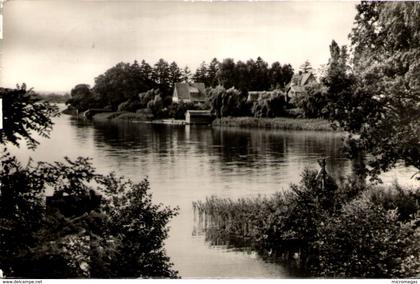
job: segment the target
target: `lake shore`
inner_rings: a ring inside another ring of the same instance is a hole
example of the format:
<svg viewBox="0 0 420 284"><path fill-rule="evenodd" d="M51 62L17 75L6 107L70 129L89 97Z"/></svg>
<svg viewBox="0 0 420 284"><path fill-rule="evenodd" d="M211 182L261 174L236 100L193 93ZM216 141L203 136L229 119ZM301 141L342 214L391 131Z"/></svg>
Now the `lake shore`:
<svg viewBox="0 0 420 284"><path fill-rule="evenodd" d="M184 125L186 124L185 120L167 119L152 119L143 113L123 112L111 112L107 113L101 113L95 114L91 120L104 122L109 121L120 121L137 122L149 124L154 124L177 125Z"/></svg>
<svg viewBox="0 0 420 284"><path fill-rule="evenodd" d="M108 112L104 113L98 113L92 116L92 120L97 121L105 121L116 120L133 121L150 122L153 120L149 117L148 117L142 113L126 112Z"/></svg>
<svg viewBox="0 0 420 284"><path fill-rule="evenodd" d="M225 117L213 120L212 126L217 127L228 127L251 128L280 129L285 130L302 130L325 131L335 131L327 120L321 119L313 119L291 118L282 117L272 118L239 117Z"/></svg>
<svg viewBox="0 0 420 284"><path fill-rule="evenodd" d="M225 117L215 119L212 124L212 127L227 127L250 128L277 129L288 130L323 131L335 131L327 120L321 119L285 118L287 117L267 118L243 117ZM105 113L98 113L92 116L92 120L97 121L102 121L102 122L114 120L159 124L184 125L186 121L182 120L168 119L153 119L143 113L123 112L109 112Z"/></svg>

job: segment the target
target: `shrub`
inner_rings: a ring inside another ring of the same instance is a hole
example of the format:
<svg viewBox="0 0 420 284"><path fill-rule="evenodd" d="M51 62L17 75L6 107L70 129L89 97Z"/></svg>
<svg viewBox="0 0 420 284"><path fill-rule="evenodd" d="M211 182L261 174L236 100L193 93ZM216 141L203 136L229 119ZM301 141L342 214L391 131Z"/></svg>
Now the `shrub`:
<svg viewBox="0 0 420 284"><path fill-rule="evenodd" d="M124 102L118 105L117 111L120 112L134 112L139 109L140 109L142 105L138 99L133 99Z"/></svg>
<svg viewBox="0 0 420 284"><path fill-rule="evenodd" d="M263 96L257 101L253 103L252 112L255 117L276 117L281 116L285 114L286 107L287 105L286 98L283 92L279 91L274 91L273 93L267 96Z"/></svg>
<svg viewBox="0 0 420 284"><path fill-rule="evenodd" d="M246 102L246 97L238 90L234 88L226 89L220 86L208 89L208 93L210 98L211 112L219 118L229 116L245 116L249 114L248 105Z"/></svg>
<svg viewBox="0 0 420 284"><path fill-rule="evenodd" d="M207 239L213 244L225 244L238 247L247 247L255 250L264 257L273 257L288 266L297 266L300 270L300 275L331 277L385 278L394 277L418 277L420 273L420 234L419 189L410 191L396 186L386 189L367 185L359 179L350 177L337 184L330 176L325 176L324 183L322 176L311 170L305 170L302 175L302 181L297 185L291 185L290 190L282 193L278 193L266 198L259 197L235 200L212 197L203 202L194 202L194 208L198 213L199 223L195 232L204 231Z"/></svg>
<svg viewBox="0 0 420 284"><path fill-rule="evenodd" d="M145 92L139 93L138 96L140 103L140 107L138 108L146 108L149 102L153 100L157 96L161 96L161 91L160 93L159 89L152 89Z"/></svg>
<svg viewBox="0 0 420 284"><path fill-rule="evenodd" d="M181 101L182 102L176 103L172 103L168 108L168 116L172 118L179 119L185 119L185 114L187 110L195 110L200 108L195 104L190 102L186 103Z"/></svg>
<svg viewBox="0 0 420 284"><path fill-rule="evenodd" d="M312 84L305 87L305 92L304 92L295 97L295 105L303 111L304 117L309 118L328 118L328 112L327 108L328 104L327 91L325 87L320 84Z"/></svg>
<svg viewBox="0 0 420 284"><path fill-rule="evenodd" d="M72 161L66 158L66 162L28 164L25 168L13 157L6 155L1 159L0 181L2 185L0 199L0 266L8 277L39 278L72 278L91 277L98 278L177 277L177 272L173 270L163 247L163 242L168 233L167 223L176 214L176 210L152 203L149 184L147 180L137 183L113 175L99 175L87 159L82 158ZM76 210L71 214L62 215L65 213L48 206L46 211L44 205L45 192L48 187L58 196L66 195L80 200L89 198L91 191L101 192L103 198L99 207L83 212Z"/></svg>
<svg viewBox="0 0 420 284"><path fill-rule="evenodd" d="M410 259L412 254L411 247L420 240L413 239L415 229L413 224L406 224L399 222L396 210L386 210L381 206L372 202L365 194L345 205L339 215L327 219L321 223L318 242L319 248L320 275L330 277L350 277L373 278L404 277L413 277L402 270L403 260Z"/></svg>

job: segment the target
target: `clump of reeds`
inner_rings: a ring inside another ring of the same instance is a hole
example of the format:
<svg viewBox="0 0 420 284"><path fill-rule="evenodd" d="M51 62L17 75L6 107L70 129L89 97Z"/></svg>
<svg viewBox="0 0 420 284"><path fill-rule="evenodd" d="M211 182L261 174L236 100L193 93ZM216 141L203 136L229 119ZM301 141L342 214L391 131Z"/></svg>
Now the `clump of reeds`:
<svg viewBox="0 0 420 284"><path fill-rule="evenodd" d="M414 252L420 248L414 240L419 237L420 212L419 214L420 189L409 192L396 186L386 190L361 184L351 179L339 186L334 181L325 171L320 172L305 170L299 185L291 185L288 191L265 197L231 199L212 196L202 201L193 202L194 216L197 232L204 235L212 245L224 245L255 250L262 256L277 260L312 276L329 276L340 275L348 277L373 277L379 272L382 277L411 276L420 262L420 255ZM369 252L368 242L375 243L374 252ZM349 232L359 229L355 237ZM384 259L380 262L376 261L378 254ZM375 237L365 240L365 234ZM362 261L359 256L363 256L363 267L358 263ZM358 215L355 220L351 221L352 215Z"/></svg>

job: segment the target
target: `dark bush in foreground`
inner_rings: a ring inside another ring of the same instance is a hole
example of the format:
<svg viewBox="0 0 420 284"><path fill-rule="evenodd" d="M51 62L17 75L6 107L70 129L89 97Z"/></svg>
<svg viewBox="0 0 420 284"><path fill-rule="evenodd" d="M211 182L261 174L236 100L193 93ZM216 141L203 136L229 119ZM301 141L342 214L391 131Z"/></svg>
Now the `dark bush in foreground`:
<svg viewBox="0 0 420 284"><path fill-rule="evenodd" d="M397 210L387 210L380 204L374 204L369 196L363 195L345 205L338 215L330 217L325 222L321 223L318 242L319 248L319 271L322 276L332 277L395 278L415 277L419 275L420 260L419 255L419 229L415 222L399 222ZM405 267L405 262L414 262L409 267ZM415 218L419 221L419 215Z"/></svg>
<svg viewBox="0 0 420 284"><path fill-rule="evenodd" d="M98 175L87 159L82 158L72 161L66 159L65 163L56 162L52 164L46 163L30 164L24 167L12 157L6 155L1 159L0 182L1 186L0 205L0 267L7 277L40 278L133 278L142 277L175 278L178 274L173 269L163 247L163 243L168 233L167 223L176 214L176 210L152 203L149 184L147 180L137 183L111 175ZM61 211L49 206L45 207L45 193L47 189L52 189L56 197L72 196L76 200L90 200L93 190L103 195L99 206L94 210L63 215Z"/></svg>

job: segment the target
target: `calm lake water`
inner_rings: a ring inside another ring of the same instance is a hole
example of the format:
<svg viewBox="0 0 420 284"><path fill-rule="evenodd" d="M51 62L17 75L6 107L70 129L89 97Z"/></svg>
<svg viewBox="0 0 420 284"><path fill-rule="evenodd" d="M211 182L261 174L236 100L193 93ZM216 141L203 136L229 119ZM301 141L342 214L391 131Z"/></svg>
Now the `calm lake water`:
<svg viewBox="0 0 420 284"><path fill-rule="evenodd" d="M112 122L103 123L79 121L65 114L55 120L56 123L50 139L40 139L41 144L35 152L23 148L12 151L24 162L31 156L36 160L50 161L63 160L64 155L73 159L79 156L92 157L95 166L101 174L112 171L138 182L147 176L150 182L154 201L167 205L180 207L180 214L170 222L170 236L166 242L167 252L182 278L284 278L291 277L285 269L277 264L263 262L256 254L231 250L224 247L211 247L202 237L192 236L193 220L192 201L203 200L208 196L215 195L222 197L249 197L269 194L286 189L290 183L299 182L301 171L306 167L317 168L317 159L327 157L327 171L335 177L350 173L350 163L343 157L340 133L326 132L223 129L213 129L209 127L179 126L157 126L138 123ZM400 168L384 176L386 183L397 179L406 182L413 171L405 168Z"/></svg>

